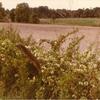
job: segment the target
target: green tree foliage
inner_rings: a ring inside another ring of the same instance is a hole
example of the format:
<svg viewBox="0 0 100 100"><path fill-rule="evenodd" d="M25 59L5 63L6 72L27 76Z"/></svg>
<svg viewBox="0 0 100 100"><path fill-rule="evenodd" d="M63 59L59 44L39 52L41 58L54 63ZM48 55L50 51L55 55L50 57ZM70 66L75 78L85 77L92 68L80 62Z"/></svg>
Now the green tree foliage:
<svg viewBox="0 0 100 100"><path fill-rule="evenodd" d="M40 18L48 18L49 14L49 10L47 6L42 6L38 7L38 13Z"/></svg>
<svg viewBox="0 0 100 100"><path fill-rule="evenodd" d="M95 7L97 8L94 8L94 17L98 17L97 18L99 17L100 19L100 8L99 7Z"/></svg>
<svg viewBox="0 0 100 100"><path fill-rule="evenodd" d="M27 3L20 3L22 4L18 4L15 11L16 19L17 22L27 22L25 23L29 22L30 11L29 6Z"/></svg>
<svg viewBox="0 0 100 100"><path fill-rule="evenodd" d="M15 22L15 9L12 9L10 12L10 17L12 22Z"/></svg>
<svg viewBox="0 0 100 100"><path fill-rule="evenodd" d="M2 6L2 3L0 1L0 21L4 21L4 18L6 14L5 15L5 10Z"/></svg>
<svg viewBox="0 0 100 100"><path fill-rule="evenodd" d="M37 15L38 14L33 13L30 15L29 22L32 23L36 23L36 24L40 23L40 21Z"/></svg>
<svg viewBox="0 0 100 100"><path fill-rule="evenodd" d="M39 23L39 19L42 18L51 18L53 23L54 23L56 18L99 18L100 16L100 7L98 7L91 9L88 8L84 9L73 10L61 9L50 9L46 6L41 6L33 8L29 7L30 6L26 3L21 3L17 5L15 9L11 8L13 9L9 10L9 12L2 7L2 3L0 3L0 21L8 21L10 18L12 22L18 22L31 23L29 22L34 23Z"/></svg>

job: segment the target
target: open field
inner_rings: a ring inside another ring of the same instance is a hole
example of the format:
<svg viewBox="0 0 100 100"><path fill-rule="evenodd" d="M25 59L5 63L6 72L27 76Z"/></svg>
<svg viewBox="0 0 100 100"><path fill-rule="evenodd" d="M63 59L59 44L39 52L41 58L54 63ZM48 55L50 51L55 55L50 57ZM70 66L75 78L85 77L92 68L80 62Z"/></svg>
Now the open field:
<svg viewBox="0 0 100 100"><path fill-rule="evenodd" d="M97 27L98 26L99 28L100 24L100 19L98 18L60 18L56 19L53 23L53 20L51 19L42 19L40 20L42 24L53 24L66 25L73 25L86 26L93 26Z"/></svg>
<svg viewBox="0 0 100 100"><path fill-rule="evenodd" d="M15 30L19 31L20 35L25 38L32 34L32 37L37 40L42 39L53 39L57 38L60 34L65 34L72 31L73 29L78 28L79 30L76 35L80 36L83 35L85 36L84 40L82 42L80 47L82 48L80 49L85 49L90 44L94 42L98 42L98 45L96 46L100 46L99 41L100 43L100 27L95 27L79 26L73 26L57 25L51 25L43 24L45 25L39 24L25 24L11 23L7 24L9 23L0 23L0 28L4 27L6 28L13 27Z"/></svg>

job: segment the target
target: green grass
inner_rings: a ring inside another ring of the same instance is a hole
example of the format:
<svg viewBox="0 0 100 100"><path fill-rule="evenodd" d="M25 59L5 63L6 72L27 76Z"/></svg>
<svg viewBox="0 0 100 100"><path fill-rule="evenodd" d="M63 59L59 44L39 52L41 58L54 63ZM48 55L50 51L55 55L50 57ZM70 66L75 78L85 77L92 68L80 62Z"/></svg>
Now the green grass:
<svg viewBox="0 0 100 100"><path fill-rule="evenodd" d="M43 24L52 24L65 25L73 25L86 26L94 26L99 27L100 25L100 19L98 18L59 18L54 21L51 19L40 19L40 22Z"/></svg>

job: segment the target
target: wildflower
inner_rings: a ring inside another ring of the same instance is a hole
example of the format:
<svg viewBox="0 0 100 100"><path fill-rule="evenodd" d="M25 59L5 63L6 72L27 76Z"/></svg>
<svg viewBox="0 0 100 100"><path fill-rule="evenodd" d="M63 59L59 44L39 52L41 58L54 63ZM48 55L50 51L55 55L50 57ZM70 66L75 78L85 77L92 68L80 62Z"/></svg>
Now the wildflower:
<svg viewBox="0 0 100 100"><path fill-rule="evenodd" d="M95 65L92 67L97 68L97 64L93 64Z"/></svg>
<svg viewBox="0 0 100 100"><path fill-rule="evenodd" d="M88 86L89 83L86 81L84 83L85 86Z"/></svg>
<svg viewBox="0 0 100 100"><path fill-rule="evenodd" d="M15 73L15 77L18 77L20 75L16 74Z"/></svg>
<svg viewBox="0 0 100 100"><path fill-rule="evenodd" d="M28 49L31 49L31 46L24 46Z"/></svg>
<svg viewBox="0 0 100 100"><path fill-rule="evenodd" d="M72 97L76 98L76 95L74 94L73 93Z"/></svg>
<svg viewBox="0 0 100 100"><path fill-rule="evenodd" d="M4 54L0 54L0 57L2 61L5 61L5 55Z"/></svg>
<svg viewBox="0 0 100 100"><path fill-rule="evenodd" d="M41 70L42 74L44 71L45 70Z"/></svg>
<svg viewBox="0 0 100 100"><path fill-rule="evenodd" d="M79 81L79 85L83 85L83 82Z"/></svg>
<svg viewBox="0 0 100 100"><path fill-rule="evenodd" d="M3 46L10 44L12 42L8 39L6 39L0 44Z"/></svg>
<svg viewBox="0 0 100 100"><path fill-rule="evenodd" d="M92 87L95 88L95 85L93 83Z"/></svg>
<svg viewBox="0 0 100 100"><path fill-rule="evenodd" d="M98 62L100 62L100 56L98 59Z"/></svg>
<svg viewBox="0 0 100 100"><path fill-rule="evenodd" d="M5 58L0 59L3 61L5 61Z"/></svg>
<svg viewBox="0 0 100 100"><path fill-rule="evenodd" d="M84 70L80 69L74 69L75 72L84 72Z"/></svg>
<svg viewBox="0 0 100 100"><path fill-rule="evenodd" d="M49 73L54 74L54 71L53 70Z"/></svg>

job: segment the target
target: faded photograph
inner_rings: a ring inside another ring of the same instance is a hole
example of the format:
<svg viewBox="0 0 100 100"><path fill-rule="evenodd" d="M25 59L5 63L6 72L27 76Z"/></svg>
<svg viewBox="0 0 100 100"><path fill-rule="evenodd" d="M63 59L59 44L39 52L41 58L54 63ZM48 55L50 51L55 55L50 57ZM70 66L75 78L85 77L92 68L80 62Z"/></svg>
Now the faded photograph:
<svg viewBox="0 0 100 100"><path fill-rule="evenodd" d="M0 99L20 99L25 100L44 99L71 100L100 100L100 0L0 0Z"/></svg>

